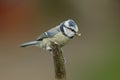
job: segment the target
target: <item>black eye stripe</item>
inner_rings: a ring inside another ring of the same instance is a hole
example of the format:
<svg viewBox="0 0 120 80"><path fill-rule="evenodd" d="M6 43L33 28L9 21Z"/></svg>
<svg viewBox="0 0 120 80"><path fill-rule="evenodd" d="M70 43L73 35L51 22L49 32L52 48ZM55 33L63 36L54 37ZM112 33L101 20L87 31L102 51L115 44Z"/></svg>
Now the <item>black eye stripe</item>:
<svg viewBox="0 0 120 80"><path fill-rule="evenodd" d="M74 32L75 34L76 32L76 31L68 27L64 26L66 28Z"/></svg>

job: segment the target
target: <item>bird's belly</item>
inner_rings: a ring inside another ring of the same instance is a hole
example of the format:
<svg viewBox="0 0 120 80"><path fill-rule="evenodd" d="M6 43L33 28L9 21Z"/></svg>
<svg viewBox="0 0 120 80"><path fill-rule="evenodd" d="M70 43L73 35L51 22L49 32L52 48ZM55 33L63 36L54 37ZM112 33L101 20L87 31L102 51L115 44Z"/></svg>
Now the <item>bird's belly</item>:
<svg viewBox="0 0 120 80"><path fill-rule="evenodd" d="M41 48L46 48L46 46L50 46L51 44L51 42L55 42L62 47L63 46L70 40L69 38L65 36L60 32L59 33L54 36L55 37L49 38L43 39L43 40L40 45Z"/></svg>

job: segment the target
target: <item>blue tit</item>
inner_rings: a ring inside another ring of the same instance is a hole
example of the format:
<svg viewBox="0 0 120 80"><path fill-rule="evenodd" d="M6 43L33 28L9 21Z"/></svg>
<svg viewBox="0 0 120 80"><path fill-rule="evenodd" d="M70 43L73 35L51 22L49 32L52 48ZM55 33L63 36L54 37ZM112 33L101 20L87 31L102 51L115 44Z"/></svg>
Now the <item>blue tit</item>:
<svg viewBox="0 0 120 80"><path fill-rule="evenodd" d="M81 34L78 33L79 30L77 25L74 20L70 19L65 21L61 23L59 23L61 24L47 31L40 35L40 37L39 37L34 41L29 42L21 44L20 46L23 47L33 46L37 46L44 49L48 51L51 51L52 50L51 43L52 42L56 42L54 43L59 44L57 45L61 47L61 48L72 39L76 36L80 36Z"/></svg>

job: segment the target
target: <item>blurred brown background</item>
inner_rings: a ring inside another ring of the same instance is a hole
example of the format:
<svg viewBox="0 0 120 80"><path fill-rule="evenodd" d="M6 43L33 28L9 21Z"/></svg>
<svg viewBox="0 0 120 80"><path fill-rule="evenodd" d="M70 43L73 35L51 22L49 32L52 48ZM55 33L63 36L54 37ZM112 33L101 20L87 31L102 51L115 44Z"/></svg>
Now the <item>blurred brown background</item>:
<svg viewBox="0 0 120 80"><path fill-rule="evenodd" d="M53 80L54 78L54 68L53 64L52 55L48 54L48 52L44 51L43 50L36 47L22 48L19 47L20 44L28 41L35 40L40 34L49 29L57 25L63 21L71 18L75 20L79 27L80 31L82 34L81 38L76 38L72 40L69 44L64 47L64 55L67 61L66 65L67 75L68 80L120 80L120 54L119 56L120 50L120 1L118 0L0 0L0 80Z"/></svg>

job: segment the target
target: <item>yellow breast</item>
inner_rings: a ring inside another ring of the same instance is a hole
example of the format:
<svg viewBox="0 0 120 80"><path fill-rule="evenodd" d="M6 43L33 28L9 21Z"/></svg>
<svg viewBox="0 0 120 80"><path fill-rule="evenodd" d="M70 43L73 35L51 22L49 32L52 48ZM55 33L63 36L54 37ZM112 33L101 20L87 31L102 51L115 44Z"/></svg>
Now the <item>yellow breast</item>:
<svg viewBox="0 0 120 80"><path fill-rule="evenodd" d="M62 34L62 32L60 32L53 37L53 41L54 41L61 45L65 45L70 39Z"/></svg>
<svg viewBox="0 0 120 80"><path fill-rule="evenodd" d="M65 36L60 32L59 33L54 36L55 37L49 38L43 39L43 40L40 44L41 49L42 48L45 48L47 46L45 45L50 45L51 42L56 42L58 45L63 46L70 40L69 38Z"/></svg>

